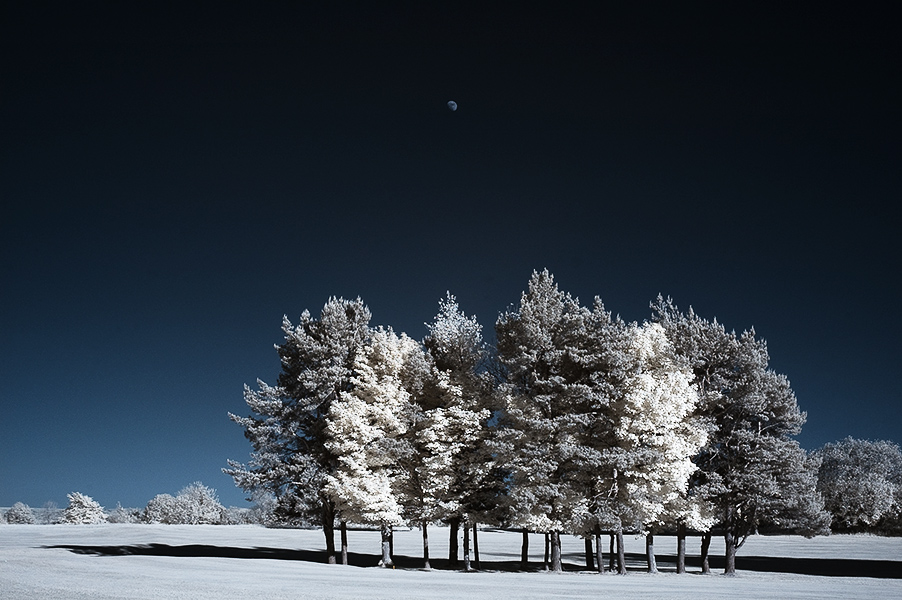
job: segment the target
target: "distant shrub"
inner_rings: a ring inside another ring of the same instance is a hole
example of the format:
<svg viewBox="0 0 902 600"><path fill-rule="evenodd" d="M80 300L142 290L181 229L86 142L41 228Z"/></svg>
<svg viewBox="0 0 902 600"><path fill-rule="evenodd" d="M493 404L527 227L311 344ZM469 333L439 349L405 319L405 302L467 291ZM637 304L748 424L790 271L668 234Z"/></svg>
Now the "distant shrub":
<svg viewBox="0 0 902 600"><path fill-rule="evenodd" d="M221 524L224 519L225 509L219 501L215 490L204 485L200 482L194 482L181 490L176 498L183 524Z"/></svg>
<svg viewBox="0 0 902 600"><path fill-rule="evenodd" d="M102 507L90 497L78 492L74 492L67 495L69 502L69 506L64 510L63 514L62 523L73 524L95 524L107 522L107 518Z"/></svg>
<svg viewBox="0 0 902 600"><path fill-rule="evenodd" d="M232 506L224 510L222 524L227 525L241 525L258 524L260 523L257 516L251 508L241 508Z"/></svg>
<svg viewBox="0 0 902 600"><path fill-rule="evenodd" d="M6 520L8 524L35 524L36 521L32 509L27 505L18 501L6 512Z"/></svg>
<svg viewBox="0 0 902 600"><path fill-rule="evenodd" d="M168 494L161 494L154 497L148 504L144 511L144 521L148 523L181 524L221 524L226 522L226 510L219 501L214 489L205 486L199 482L195 482L184 488L174 497Z"/></svg>
<svg viewBox="0 0 902 600"><path fill-rule="evenodd" d="M142 512L138 509L123 508L118 502L116 508L111 511L107 517L107 521L110 523L122 524L141 523L143 520Z"/></svg>
<svg viewBox="0 0 902 600"><path fill-rule="evenodd" d="M47 501L40 510L40 521L44 524L56 524L61 522L62 516L62 511L54 501Z"/></svg>
<svg viewBox="0 0 902 600"><path fill-rule="evenodd" d="M151 524L156 524L160 523L167 524L175 524L179 522L177 504L176 498L168 494L159 494L150 500L144 510L144 522Z"/></svg>

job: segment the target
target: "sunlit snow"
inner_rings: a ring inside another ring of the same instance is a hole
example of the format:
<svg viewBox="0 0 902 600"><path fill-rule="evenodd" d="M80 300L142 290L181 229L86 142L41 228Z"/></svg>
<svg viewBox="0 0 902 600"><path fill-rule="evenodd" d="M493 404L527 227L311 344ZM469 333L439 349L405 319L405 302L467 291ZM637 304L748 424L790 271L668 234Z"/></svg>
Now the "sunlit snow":
<svg viewBox="0 0 902 600"><path fill-rule="evenodd" d="M823 577L798 574L739 571L738 577L702 576L695 567L686 575L674 575L666 561L658 561L664 572L653 576L641 572L643 565L634 559L626 576L575 571L583 563L581 539L563 536L564 561L575 570L559 574L540 572L463 572L440 570L362 568L323 564L300 559L322 551L322 532L314 530L274 530L251 526L104 525L5 525L0 527L0 596L12 599L79 598L198 599L244 598L365 599L512 598L669 598L704 599L849 598L902 597L902 580L861 577ZM834 536L811 539L781 537L751 537L739 556L788 556L827 559L892 560L902 556L902 539L865 536ZM481 557L485 564L519 560L520 534L481 530L479 537ZM350 531L349 551L377 556L380 538L377 531ZM395 533L395 556L421 557L421 533L416 530ZM447 557L448 529L434 528L429 538L432 557ZM530 541L531 562L541 569L542 538L535 534ZM674 538L658 536L655 545L660 555L673 554ZM627 553L643 553L643 540L627 537ZM697 537L689 541L690 555L697 551Z"/></svg>

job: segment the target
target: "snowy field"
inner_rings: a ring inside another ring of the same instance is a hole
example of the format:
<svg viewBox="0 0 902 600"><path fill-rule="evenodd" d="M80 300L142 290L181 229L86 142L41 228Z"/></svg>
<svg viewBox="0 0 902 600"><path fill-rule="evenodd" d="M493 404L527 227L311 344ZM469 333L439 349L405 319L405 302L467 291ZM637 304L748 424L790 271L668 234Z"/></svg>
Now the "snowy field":
<svg viewBox="0 0 902 600"><path fill-rule="evenodd" d="M738 577L702 576L694 566L687 575L676 575L669 560L676 546L673 537L656 537L660 575L643 573L644 541L629 536L626 541L630 574L623 576L586 572L584 568L583 541L566 535L562 540L567 572L559 574L541 572L542 537L532 536L529 550L535 572L515 572L522 538L516 533L482 530L478 536L483 572L465 573L443 569L448 547L448 529L430 529L430 548L437 570L421 571L422 536L418 530L396 532L394 553L401 568L390 570L373 567L379 547L378 532L349 531L349 546L355 566L323 565L323 537L320 531L272 530L251 526L109 525L90 526L58 525L0 525L0 598L6 600L58 598L71 599L145 598L190 599L442 599L446 598L525 599L537 598L692 599L862 598L902 598L902 561L902 549L902 539L861 536L833 536L807 540L795 537L752 537L740 551ZM829 573L856 567L870 565L878 577L819 576L806 574L826 566ZM790 572L771 572L743 569L743 559L754 568L788 564ZM689 538L689 556L697 555L698 538ZM712 541L712 553L722 553L721 539Z"/></svg>

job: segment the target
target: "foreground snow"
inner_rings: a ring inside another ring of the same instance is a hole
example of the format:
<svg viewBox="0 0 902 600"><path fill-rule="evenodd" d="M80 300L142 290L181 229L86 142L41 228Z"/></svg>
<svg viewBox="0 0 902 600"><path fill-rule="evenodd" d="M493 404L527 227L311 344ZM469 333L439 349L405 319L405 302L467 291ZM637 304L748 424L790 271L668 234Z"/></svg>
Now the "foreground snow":
<svg viewBox="0 0 902 600"><path fill-rule="evenodd" d="M0 526L0 592L4 599L82 598L213 599L228 597L247 598L363 599L514 598L598 598L600 594L620 600L636 598L736 599L902 597L902 579L879 579L863 577L822 577L798 574L741 571L737 577L641 573L639 562L627 577L573 571L562 574L538 572L482 572L469 574L443 570L425 572L414 568L393 570L328 565L315 562L324 544L319 531L271 530L249 526L181 526L147 525L40 526ZM902 539L864 536L834 536L809 540L793 537L751 538L739 556L773 556L827 559L892 560L902 556ZM488 567L519 560L519 534L484 530L479 537L481 558ZM375 556L379 547L379 532L350 531L349 548L361 562ZM421 533L416 530L395 533L395 555L421 556ZM582 541L568 536L563 538L565 561L574 569L582 563ZM429 539L433 558L447 556L447 529L433 528ZM543 547L540 536L530 538L531 560L540 564ZM656 538L658 554L673 554L673 538ZM627 538L627 553L642 553L644 541ZM697 540L691 539L690 553L697 551ZM659 565L666 571L669 566L665 560Z"/></svg>

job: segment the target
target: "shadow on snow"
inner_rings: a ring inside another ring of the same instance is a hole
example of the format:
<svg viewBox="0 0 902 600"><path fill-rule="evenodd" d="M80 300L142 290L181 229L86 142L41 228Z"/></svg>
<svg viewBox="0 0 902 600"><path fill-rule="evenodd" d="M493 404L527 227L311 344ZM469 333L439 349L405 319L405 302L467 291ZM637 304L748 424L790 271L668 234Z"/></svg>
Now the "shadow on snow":
<svg viewBox="0 0 902 600"><path fill-rule="evenodd" d="M51 549L65 549L77 554L99 556L158 556L187 558L194 557L285 560L318 563L327 563L325 551L297 550L277 548L245 548L204 545L190 545L142 544L113 546L68 545L44 546ZM902 561L778 557L736 556L737 570L843 577L864 577L902 579ZM520 560L502 561L480 560L480 571L521 572ZM349 565L357 567L376 567L380 563L377 555L348 552ZM397 568L413 570L422 569L423 558L397 555L393 558ZM628 571L645 571L644 554L626 553ZM675 572L675 555L657 555L658 569L663 572ZM462 563L452 567L447 559L438 558L429 560L434 570L461 570ZM722 569L725 561L722 556L709 556L711 569ZM701 559L697 556L686 556L686 566L701 568ZM564 571L590 571L583 566L565 562ZM531 560L529 571L543 571L542 564Z"/></svg>

